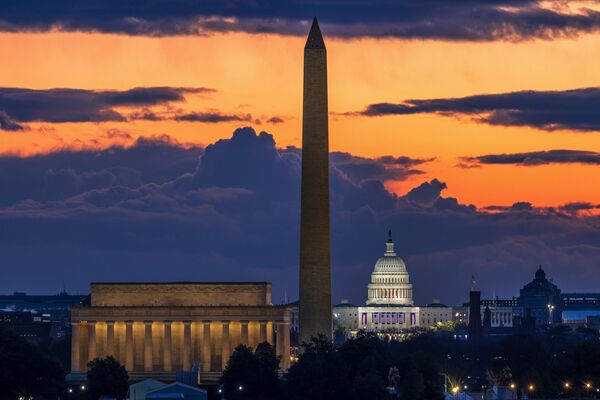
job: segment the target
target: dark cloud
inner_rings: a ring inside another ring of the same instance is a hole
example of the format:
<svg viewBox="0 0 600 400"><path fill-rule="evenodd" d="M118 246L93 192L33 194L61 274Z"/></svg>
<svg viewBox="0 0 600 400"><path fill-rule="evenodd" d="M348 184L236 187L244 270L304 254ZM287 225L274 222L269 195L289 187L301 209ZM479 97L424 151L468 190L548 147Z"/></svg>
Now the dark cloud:
<svg viewBox="0 0 600 400"><path fill-rule="evenodd" d="M251 114L225 114L218 112L212 111L214 112L202 112L186 113L174 116L174 120L176 121L197 122L208 123L235 122L253 122L258 121L260 124L260 121L253 118Z"/></svg>
<svg viewBox="0 0 600 400"><path fill-rule="evenodd" d="M26 129L26 127L20 124L15 121L4 111L0 111L0 130L11 131L21 131Z"/></svg>
<svg viewBox="0 0 600 400"><path fill-rule="evenodd" d="M600 24L600 13L583 5L574 14L562 1L542 2L534 0L506 0L449 2L444 0L406 0L391 2L384 0L360 2L346 0L333 2L317 0L308 2L262 0L250 2L238 0L192 2L185 0L161 0L136 2L134 7L119 0L88 1L84 5L68 0L61 0L50 3L43 0L20 0L4 4L0 21L0 29L11 32L20 31L44 31L55 30L118 33L132 35L162 36L167 35L199 35L215 32L246 32L260 34L306 35L310 16L318 15L325 33L330 36L345 38L368 37L393 37L413 39L472 40L525 40L533 38L550 39L568 37L597 31Z"/></svg>
<svg viewBox="0 0 600 400"><path fill-rule="evenodd" d="M408 157L399 157L385 156L374 159L354 156L348 153L338 152L331 153L331 160L337 169L345 174L351 176L354 181L359 182L370 180L378 180L382 181L395 180L402 180L411 175L416 175L421 174L424 172L413 167L432 161L434 159L415 159Z"/></svg>
<svg viewBox="0 0 600 400"><path fill-rule="evenodd" d="M393 115L406 115L426 113L431 113L448 116L466 115L472 117L474 121L492 125L511 126L526 126L549 131L559 130L600 131L600 115L597 111L600 107L600 88L595 87L560 91L526 91L497 94L478 95L459 98L408 100L402 103L380 103L368 105L364 111L347 113L345 115L358 115L371 117Z"/></svg>
<svg viewBox="0 0 600 400"><path fill-rule="evenodd" d="M245 128L234 131L233 136L202 149L181 147L167 137L143 139L130 148L113 148L101 151L64 152L28 158L0 157L1 195L0 220L0 265L19 265L4 277L0 289L5 292L22 289L44 291L63 285L84 291L91 280L269 280L275 283L274 302L280 299L285 287L293 298L297 293L301 151L294 147L278 149L271 135ZM438 298L451 304L465 301L471 275L475 274L485 294L515 295L541 262L564 290L591 290L600 283L595 267L600 261L600 220L594 215L577 217L572 213L542 210L524 202L513 206L511 210L481 211L443 194L447 184L433 179L400 196L386 190L380 172L369 174L346 165L376 163L411 169L426 161L402 156L371 160L344 153L331 154L332 238L335 298L345 297L359 303L364 300L372 266L384 249L387 229L392 228L397 252L406 259L419 304ZM30 279L43 273L45 280Z"/></svg>
<svg viewBox="0 0 600 400"><path fill-rule="evenodd" d="M285 122L285 118L277 116L274 116L270 118L265 121L270 124L280 124Z"/></svg>
<svg viewBox="0 0 600 400"><path fill-rule="evenodd" d="M574 150L551 150L547 151L543 151L519 153L499 154L492 154L473 157L461 157L463 167L468 167L472 165L487 164L533 166L552 164L570 164L575 163L593 165L600 165L600 153L590 151Z"/></svg>
<svg viewBox="0 0 600 400"><path fill-rule="evenodd" d="M6 130L17 130L19 122L85 122L126 121L126 117L114 108L119 107L133 107L163 105L173 102L180 102L185 100L185 94L214 92L214 89L204 88L160 87L146 87L120 91L109 90L55 89L39 90L23 88L0 88L0 122L0 128Z"/></svg>

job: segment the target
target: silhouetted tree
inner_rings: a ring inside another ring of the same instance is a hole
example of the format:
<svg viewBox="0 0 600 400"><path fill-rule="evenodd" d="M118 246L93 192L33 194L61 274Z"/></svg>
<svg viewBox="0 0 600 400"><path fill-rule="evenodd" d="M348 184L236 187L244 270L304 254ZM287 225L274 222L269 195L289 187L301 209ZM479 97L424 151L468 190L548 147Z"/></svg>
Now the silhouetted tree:
<svg viewBox="0 0 600 400"><path fill-rule="evenodd" d="M401 392L401 396L402 400L424 400L424 393L425 387L422 375L417 369L413 368L408 371L403 380L402 385Z"/></svg>
<svg viewBox="0 0 600 400"><path fill-rule="evenodd" d="M286 398L302 400L346 400L352 397L352 388L347 368L342 356L327 338L322 335L317 338L313 338L310 343L303 343L304 350L300 356L298 362L291 366L287 375L285 386Z"/></svg>
<svg viewBox="0 0 600 400"><path fill-rule="evenodd" d="M13 333L0 331L0 398L13 399L20 397L42 399L54 399L63 394L66 386L65 381L65 373L58 363L48 357L38 348Z"/></svg>
<svg viewBox="0 0 600 400"><path fill-rule="evenodd" d="M258 345L255 351L255 355L258 363L258 398L265 400L280 398L280 383L278 375L279 365L279 357L276 356L274 349L268 342L263 342Z"/></svg>
<svg viewBox="0 0 600 400"><path fill-rule="evenodd" d="M123 399L127 396L129 376L125 368L112 356L108 356L104 358L95 358L88 363L87 380L87 392L90 399L95 400L103 396L112 397L119 399Z"/></svg>
<svg viewBox="0 0 600 400"><path fill-rule="evenodd" d="M252 351L250 347L243 345L238 345L235 349L227 363L226 367L222 374L221 381L223 385L225 398L234 400L243 398L248 399L255 399L259 392L259 362L257 357Z"/></svg>

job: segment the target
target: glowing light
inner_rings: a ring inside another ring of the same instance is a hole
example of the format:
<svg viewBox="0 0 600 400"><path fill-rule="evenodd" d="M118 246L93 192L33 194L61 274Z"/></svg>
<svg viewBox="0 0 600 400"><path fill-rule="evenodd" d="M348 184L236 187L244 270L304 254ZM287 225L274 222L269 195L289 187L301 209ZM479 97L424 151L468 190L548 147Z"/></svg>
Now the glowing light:
<svg viewBox="0 0 600 400"><path fill-rule="evenodd" d="M531 383L528 387L529 390L532 391L535 389L534 385L532 384Z"/></svg>
<svg viewBox="0 0 600 400"><path fill-rule="evenodd" d="M458 393L459 389L459 387L454 387L453 386L452 391L454 394Z"/></svg>

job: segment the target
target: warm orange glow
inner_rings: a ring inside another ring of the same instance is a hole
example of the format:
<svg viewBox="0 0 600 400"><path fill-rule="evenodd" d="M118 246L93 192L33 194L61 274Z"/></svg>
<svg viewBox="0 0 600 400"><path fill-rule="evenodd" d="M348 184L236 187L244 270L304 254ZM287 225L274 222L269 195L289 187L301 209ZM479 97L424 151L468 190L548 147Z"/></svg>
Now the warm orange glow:
<svg viewBox="0 0 600 400"><path fill-rule="evenodd" d="M93 89L126 89L139 86L183 86L216 88L218 93L188 96L187 102L174 105L188 111L216 109L226 113L249 113L256 117L283 116L286 122L276 125L265 124L255 127L274 133L279 146L300 145L303 38L268 35L222 34L205 37L151 38L79 33L13 34L0 34L0 54L12 54L0 64L2 86L34 88L67 87ZM482 93L496 93L520 90L561 90L600 85L600 35L589 35L573 39L511 43L461 43L365 39L348 41L328 40L330 107L332 113L359 110L370 103L418 98L456 97ZM331 149L370 157L388 154L416 157L436 157L435 161L418 167L426 172L405 182L387 182L389 189L401 194L427 179L437 178L449 184L446 194L477 206L508 205L518 201L530 201L539 206L551 206L574 201L600 202L600 188L581 182L597 182L600 178L598 166L556 165L538 167L492 166L465 170L455 167L461 156L560 149L600 150L600 135L593 133L544 132L524 127L496 127L478 124L468 120L431 115L422 115L370 118L332 116L330 121ZM115 143L128 144L131 140L105 137L109 128L127 132L133 137L166 133L184 143L207 144L229 135L241 122L213 124L138 121L127 123L71 123L65 124L31 123L28 132L0 132L0 153L27 155L65 148L101 148Z"/></svg>

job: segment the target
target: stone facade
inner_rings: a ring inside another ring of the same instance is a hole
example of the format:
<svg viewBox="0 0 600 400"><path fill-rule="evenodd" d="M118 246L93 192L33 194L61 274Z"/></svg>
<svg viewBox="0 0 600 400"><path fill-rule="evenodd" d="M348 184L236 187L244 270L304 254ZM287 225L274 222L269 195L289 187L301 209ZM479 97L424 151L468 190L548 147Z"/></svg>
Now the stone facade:
<svg viewBox="0 0 600 400"><path fill-rule="evenodd" d="M309 342L312 337L321 334L332 337L332 323L330 229L328 118L327 74L327 58L325 45L315 17L304 50L304 73L302 151L300 254L299 301L299 332L300 342Z"/></svg>
<svg viewBox="0 0 600 400"><path fill-rule="evenodd" d="M148 378L172 380L179 371L190 372L196 364L200 367L200 380L205 382L216 381L224 368L234 348L241 343L254 347L259 343L266 341L272 344L281 358L281 369L289 368L289 349L291 313L288 308L271 304L271 285L267 283L129 283L125 284L93 283L91 287L91 306L71 308L72 332L72 369L69 379L74 380L84 379L87 362L96 357L112 355L125 366L133 380Z"/></svg>

